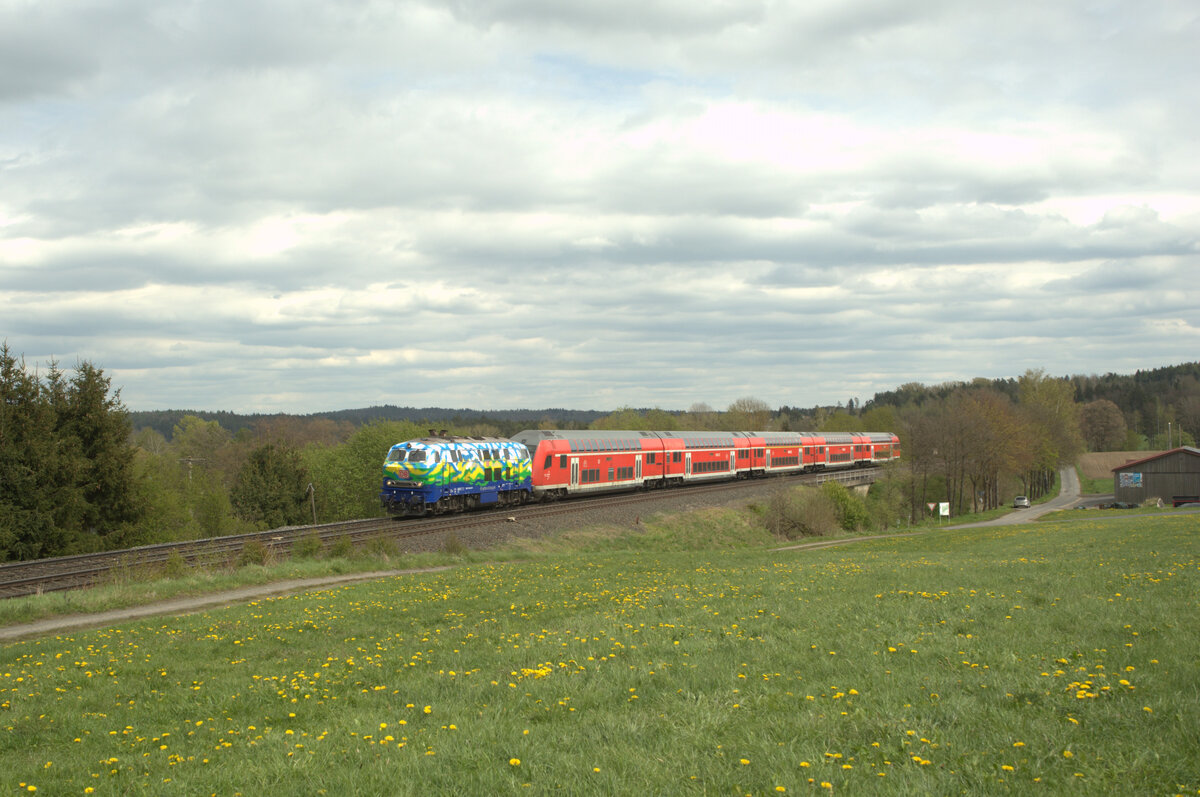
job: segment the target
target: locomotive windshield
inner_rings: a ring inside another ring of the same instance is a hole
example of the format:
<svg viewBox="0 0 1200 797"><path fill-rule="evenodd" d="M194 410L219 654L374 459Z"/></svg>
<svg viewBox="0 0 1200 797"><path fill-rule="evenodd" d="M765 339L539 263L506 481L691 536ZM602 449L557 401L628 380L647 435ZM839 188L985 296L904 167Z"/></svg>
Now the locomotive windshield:
<svg viewBox="0 0 1200 797"><path fill-rule="evenodd" d="M389 453L387 463L407 461L412 462L424 462L426 458L426 452L422 450L392 449Z"/></svg>

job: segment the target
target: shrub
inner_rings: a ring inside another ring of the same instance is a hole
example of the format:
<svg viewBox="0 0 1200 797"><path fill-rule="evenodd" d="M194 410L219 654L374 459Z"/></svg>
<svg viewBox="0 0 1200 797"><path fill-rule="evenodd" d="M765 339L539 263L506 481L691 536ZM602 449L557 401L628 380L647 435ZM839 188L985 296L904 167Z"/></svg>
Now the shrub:
<svg viewBox="0 0 1200 797"><path fill-rule="evenodd" d="M176 550L170 552L164 566L163 575L168 578L179 578L185 576L189 569L184 558L180 552Z"/></svg>
<svg viewBox="0 0 1200 797"><path fill-rule="evenodd" d="M443 550L447 555L454 556L460 556L467 552L467 548L453 532L449 532L446 537L443 544Z"/></svg>
<svg viewBox="0 0 1200 797"><path fill-rule="evenodd" d="M395 540L385 537L374 537L367 544L365 548L365 553L370 556L381 559L386 562L399 556L399 549Z"/></svg>
<svg viewBox="0 0 1200 797"><path fill-rule="evenodd" d="M242 550L237 563L239 567L254 565L266 565L270 557L270 552L267 546L262 542L258 540L250 540L244 543Z"/></svg>
<svg viewBox="0 0 1200 797"><path fill-rule="evenodd" d="M863 501L843 485L836 482L827 482L820 486L820 492L829 499L835 510L838 524L843 531L856 531L866 528L870 525L870 516Z"/></svg>
<svg viewBox="0 0 1200 797"><path fill-rule="evenodd" d="M778 537L790 540L810 536L821 536L837 530L839 526L837 510L832 501L822 492L806 488L780 490L772 496L764 512L764 522L769 532Z"/></svg>
<svg viewBox="0 0 1200 797"><path fill-rule="evenodd" d="M347 537L339 537L328 550L328 558L334 559L341 558L350 558L354 552L354 547L352 541Z"/></svg>
<svg viewBox="0 0 1200 797"><path fill-rule="evenodd" d="M293 544L292 553L293 557L299 559L312 559L317 557L322 551L322 543L319 535L314 532L299 539Z"/></svg>

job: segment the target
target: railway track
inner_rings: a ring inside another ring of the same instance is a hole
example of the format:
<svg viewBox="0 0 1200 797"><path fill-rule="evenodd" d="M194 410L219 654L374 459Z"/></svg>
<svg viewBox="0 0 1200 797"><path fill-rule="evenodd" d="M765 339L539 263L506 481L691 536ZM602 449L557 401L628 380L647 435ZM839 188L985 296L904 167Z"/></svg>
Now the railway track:
<svg viewBox="0 0 1200 797"><path fill-rule="evenodd" d="M287 558L299 543L315 537L324 551L345 542L358 549L374 540L389 540L403 547L404 541L435 537L447 538L452 532L492 525L575 513L600 506L615 507L652 503L664 495L662 489L616 494L434 518L404 520L381 518L285 528L267 531L181 542L162 543L121 550L0 564L0 599L89 587L110 582L128 572L146 573L165 572L169 567L208 568L229 566L238 562L249 549L268 557ZM853 486L872 483L879 471L871 468L776 477L792 483L813 484L835 481ZM683 497L690 494L711 495L736 491L747 484L744 480L669 489L671 497Z"/></svg>

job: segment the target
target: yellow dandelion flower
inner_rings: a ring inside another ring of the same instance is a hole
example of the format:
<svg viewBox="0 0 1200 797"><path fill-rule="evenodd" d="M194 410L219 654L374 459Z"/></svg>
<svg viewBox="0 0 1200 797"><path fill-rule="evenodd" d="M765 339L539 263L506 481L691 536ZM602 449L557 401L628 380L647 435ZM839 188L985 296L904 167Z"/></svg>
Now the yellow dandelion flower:
<svg viewBox="0 0 1200 797"><path fill-rule="evenodd" d="M518 766L522 763L519 758L514 757L509 760L509 765L514 767Z"/></svg>

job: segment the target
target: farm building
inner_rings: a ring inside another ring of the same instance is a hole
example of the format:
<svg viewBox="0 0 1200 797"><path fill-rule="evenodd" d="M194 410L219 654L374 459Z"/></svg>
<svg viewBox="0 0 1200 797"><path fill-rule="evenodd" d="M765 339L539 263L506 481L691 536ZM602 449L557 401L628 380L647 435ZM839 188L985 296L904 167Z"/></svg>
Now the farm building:
<svg viewBox="0 0 1200 797"><path fill-rule="evenodd" d="M1183 503L1200 502L1200 449L1192 447L1181 447L1143 459L1130 462L1113 469L1114 487L1114 499L1119 502L1140 503L1149 499L1161 498L1165 504L1176 506Z"/></svg>

